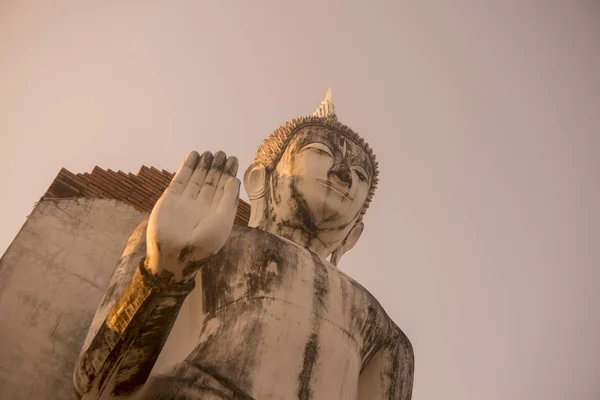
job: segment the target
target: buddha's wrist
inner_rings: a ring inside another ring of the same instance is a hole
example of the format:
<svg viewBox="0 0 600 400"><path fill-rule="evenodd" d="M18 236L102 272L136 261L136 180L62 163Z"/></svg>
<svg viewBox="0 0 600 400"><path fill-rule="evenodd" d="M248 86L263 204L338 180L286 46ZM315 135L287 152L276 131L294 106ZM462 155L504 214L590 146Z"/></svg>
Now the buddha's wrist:
<svg viewBox="0 0 600 400"><path fill-rule="evenodd" d="M158 294L165 296L185 296L191 292L195 286L195 274L188 274L179 279L177 279L173 273L166 269L162 268L156 268L156 266L148 266L149 262L147 257L145 257L140 261L138 269L145 284L149 287L158 292Z"/></svg>

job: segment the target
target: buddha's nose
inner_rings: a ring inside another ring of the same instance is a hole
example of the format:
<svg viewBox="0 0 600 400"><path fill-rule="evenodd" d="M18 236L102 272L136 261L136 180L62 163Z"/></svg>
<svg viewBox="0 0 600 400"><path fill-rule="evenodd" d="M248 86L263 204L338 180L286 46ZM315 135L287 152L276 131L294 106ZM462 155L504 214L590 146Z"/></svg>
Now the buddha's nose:
<svg viewBox="0 0 600 400"><path fill-rule="evenodd" d="M352 175L350 170L348 166L344 163L339 163L329 170L329 174L333 175L337 178L342 182L346 184L350 187L352 186Z"/></svg>

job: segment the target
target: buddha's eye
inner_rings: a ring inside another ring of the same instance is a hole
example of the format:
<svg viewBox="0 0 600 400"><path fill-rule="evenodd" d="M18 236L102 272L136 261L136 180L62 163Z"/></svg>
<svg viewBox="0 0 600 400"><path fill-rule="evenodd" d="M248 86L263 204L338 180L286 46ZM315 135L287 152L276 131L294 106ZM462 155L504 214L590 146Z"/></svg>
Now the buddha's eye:
<svg viewBox="0 0 600 400"><path fill-rule="evenodd" d="M320 155L331 157L333 157L331 150L325 145L321 143L313 143L306 146L305 145L305 149L312 151Z"/></svg>
<svg viewBox="0 0 600 400"><path fill-rule="evenodd" d="M365 182L369 181L368 180L368 176L367 178L366 172L363 171L362 168L355 168L354 171L357 175L360 181Z"/></svg>
<svg viewBox="0 0 600 400"><path fill-rule="evenodd" d="M314 147L310 149L321 155L330 156L332 155L327 151L323 150L324 149Z"/></svg>

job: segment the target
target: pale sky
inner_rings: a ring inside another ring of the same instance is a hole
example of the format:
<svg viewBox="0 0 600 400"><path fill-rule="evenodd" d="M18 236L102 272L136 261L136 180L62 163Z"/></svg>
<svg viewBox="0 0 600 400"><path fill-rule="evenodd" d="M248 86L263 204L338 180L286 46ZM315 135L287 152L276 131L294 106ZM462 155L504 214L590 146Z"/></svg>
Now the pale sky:
<svg viewBox="0 0 600 400"><path fill-rule="evenodd" d="M250 163L256 147L273 129L291 118L313 113L330 85L339 119L363 135L379 156L381 183L365 219L366 229L356 248L342 259L342 268L370 290L412 341L416 355L414 400L597 400L600 396L600 62L600 2L591 0L421 1L125 1L0 1L0 222L0 253L4 250L62 166L75 173L91 171L94 166L135 173L142 164L174 171L187 151L223 150L240 158L241 171Z"/></svg>

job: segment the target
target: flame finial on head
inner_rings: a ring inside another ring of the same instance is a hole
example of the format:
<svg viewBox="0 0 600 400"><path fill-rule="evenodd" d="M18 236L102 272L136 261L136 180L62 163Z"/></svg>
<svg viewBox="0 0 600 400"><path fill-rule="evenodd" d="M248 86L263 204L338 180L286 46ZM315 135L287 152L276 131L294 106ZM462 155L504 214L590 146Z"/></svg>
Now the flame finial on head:
<svg viewBox="0 0 600 400"><path fill-rule="evenodd" d="M337 117L335 111L334 105L332 99L332 93L331 88L329 88L324 99L321 103L319 107L312 115L323 118L330 118L337 121Z"/></svg>

